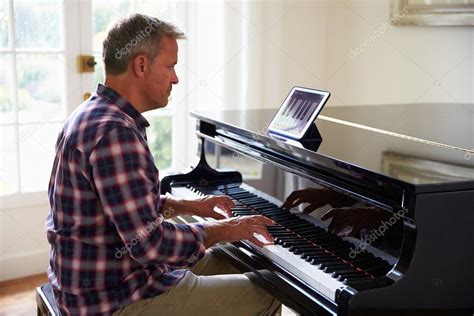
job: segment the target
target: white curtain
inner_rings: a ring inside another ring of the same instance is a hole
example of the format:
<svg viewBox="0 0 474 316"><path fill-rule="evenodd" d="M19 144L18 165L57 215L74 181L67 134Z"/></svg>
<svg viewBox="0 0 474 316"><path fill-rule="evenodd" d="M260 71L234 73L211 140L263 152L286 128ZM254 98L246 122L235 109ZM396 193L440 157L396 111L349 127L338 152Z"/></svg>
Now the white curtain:
<svg viewBox="0 0 474 316"><path fill-rule="evenodd" d="M187 39L179 43L180 47L178 71L182 80L177 87L177 111L183 111L183 125L177 128L184 128L185 148L179 148L179 156L184 157L177 162L176 170L188 167L196 156L197 140L195 134L195 120L190 117L189 112L196 111L255 108L261 106L261 88L262 78L260 33L256 24L251 21L261 20L262 6L260 2L194 1L185 1L177 6L177 11L183 14L177 16L177 23L186 33Z"/></svg>

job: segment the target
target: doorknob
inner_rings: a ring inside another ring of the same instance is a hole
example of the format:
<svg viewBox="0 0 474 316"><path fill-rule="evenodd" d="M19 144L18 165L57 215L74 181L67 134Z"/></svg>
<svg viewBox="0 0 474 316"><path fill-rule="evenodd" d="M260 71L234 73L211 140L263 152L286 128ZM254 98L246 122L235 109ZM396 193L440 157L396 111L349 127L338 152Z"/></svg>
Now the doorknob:
<svg viewBox="0 0 474 316"><path fill-rule="evenodd" d="M81 55L77 56L77 68L79 73L92 72L96 71L95 70L95 66L96 64L94 56L90 55Z"/></svg>

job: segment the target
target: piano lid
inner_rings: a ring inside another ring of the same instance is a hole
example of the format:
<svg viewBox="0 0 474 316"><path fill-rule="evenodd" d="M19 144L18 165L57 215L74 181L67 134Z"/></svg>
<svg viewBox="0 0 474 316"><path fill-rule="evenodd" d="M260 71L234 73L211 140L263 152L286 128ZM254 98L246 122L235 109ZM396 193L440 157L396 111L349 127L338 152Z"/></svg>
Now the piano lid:
<svg viewBox="0 0 474 316"><path fill-rule="evenodd" d="M300 159L319 165L322 161L333 160L346 165L344 169L365 175L373 173L393 179L396 183L418 192L439 191L436 187L442 185L443 190L474 188L474 105L456 104L409 104L401 105L350 106L326 107L315 122L323 139L322 143L316 151L306 148L301 143L270 138L267 132L267 128L277 109L234 110L191 113L197 118L215 124L217 128L248 136L262 142L277 143L282 151L290 155L298 155Z"/></svg>

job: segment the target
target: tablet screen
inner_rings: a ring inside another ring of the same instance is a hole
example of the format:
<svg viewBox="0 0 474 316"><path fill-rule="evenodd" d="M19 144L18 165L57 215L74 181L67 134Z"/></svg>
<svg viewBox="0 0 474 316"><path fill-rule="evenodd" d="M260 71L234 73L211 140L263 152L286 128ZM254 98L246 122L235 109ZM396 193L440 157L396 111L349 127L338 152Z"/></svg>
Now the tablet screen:
<svg viewBox="0 0 474 316"><path fill-rule="evenodd" d="M330 92L300 87L293 87L289 94L286 98L279 110L271 122L268 130L274 133L286 136L290 138L301 139L322 109L330 95Z"/></svg>

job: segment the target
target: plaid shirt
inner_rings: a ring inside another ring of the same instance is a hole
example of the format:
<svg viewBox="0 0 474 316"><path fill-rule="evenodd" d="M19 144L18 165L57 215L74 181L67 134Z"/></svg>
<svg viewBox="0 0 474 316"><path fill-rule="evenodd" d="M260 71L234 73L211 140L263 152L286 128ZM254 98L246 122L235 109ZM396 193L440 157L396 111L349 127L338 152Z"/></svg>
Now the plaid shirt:
<svg viewBox="0 0 474 316"><path fill-rule="evenodd" d="M159 195L159 176L146 140L145 128L149 126L147 120L129 103L116 92L103 85L99 85L96 94L80 106L68 119L59 135L56 145L56 154L48 190L51 209L47 219L47 236L51 247L48 274L58 306L63 314L84 315L108 315L125 305L161 294L177 283L184 276L185 270L181 268L191 266L204 255L204 228L200 225L176 225L164 220L162 207L165 199Z"/></svg>

